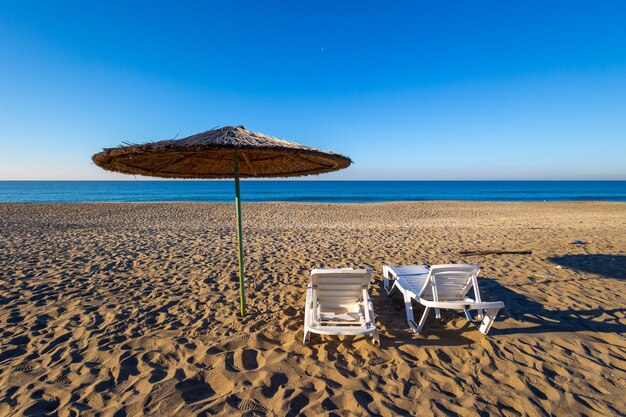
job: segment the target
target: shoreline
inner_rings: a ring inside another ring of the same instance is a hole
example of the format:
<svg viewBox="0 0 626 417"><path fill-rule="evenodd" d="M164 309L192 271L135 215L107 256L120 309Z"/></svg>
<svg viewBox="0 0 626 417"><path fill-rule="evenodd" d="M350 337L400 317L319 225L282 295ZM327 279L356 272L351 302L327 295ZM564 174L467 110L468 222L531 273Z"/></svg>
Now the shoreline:
<svg viewBox="0 0 626 417"><path fill-rule="evenodd" d="M405 200L383 201L361 202L333 202L285 201L281 200L271 201L246 201L242 197L242 204L252 204L250 205L265 204L328 205L344 205L348 206L355 205L372 205L415 204L445 203L498 204L626 204L626 201L588 200L538 201L503 201L481 200ZM59 205L84 204L188 204L229 204L234 203L234 196L232 201L182 201L178 200L164 201L48 201L44 202L36 201L15 202L9 201L0 201L0 205L25 205L44 204Z"/></svg>

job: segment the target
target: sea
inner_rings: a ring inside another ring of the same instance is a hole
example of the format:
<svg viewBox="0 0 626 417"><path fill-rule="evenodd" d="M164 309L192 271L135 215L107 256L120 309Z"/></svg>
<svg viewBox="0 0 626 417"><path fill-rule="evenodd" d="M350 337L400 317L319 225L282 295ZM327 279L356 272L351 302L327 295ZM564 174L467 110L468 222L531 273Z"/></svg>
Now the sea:
<svg viewBox="0 0 626 417"><path fill-rule="evenodd" d="M243 202L263 202L274 201L340 203L356 203L402 201L420 201L439 200L533 202L554 201L603 201L626 202L626 181L330 181L308 180L241 180L241 194ZM212 181L202 180L132 180L128 181L0 181L0 202L162 202L185 201L210 202L229 202L234 200L234 182L223 180Z"/></svg>

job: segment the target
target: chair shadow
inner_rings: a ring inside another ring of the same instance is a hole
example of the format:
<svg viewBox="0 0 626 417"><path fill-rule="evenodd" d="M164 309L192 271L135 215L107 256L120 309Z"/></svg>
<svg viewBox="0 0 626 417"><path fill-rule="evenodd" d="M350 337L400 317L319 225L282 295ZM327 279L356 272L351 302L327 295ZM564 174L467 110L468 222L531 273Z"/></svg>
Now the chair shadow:
<svg viewBox="0 0 626 417"><path fill-rule="evenodd" d="M626 333L626 326L620 323L619 318L626 314L626 308L606 309L602 308L588 309L559 308L549 309L543 304L502 284L495 279L482 276L479 280L483 301L504 301L505 307L500 313L494 326L489 333L489 337L520 334L558 333L587 331L603 333ZM386 346L407 343L418 343L422 345L440 345L452 346L465 345L474 341L464 335L468 332L479 332L476 327L468 322L460 328L453 329L442 326L442 322L436 319L432 310L421 335L414 335L406 323L403 300L397 295L388 298L381 284L380 294L374 297L374 302L378 307L377 320L387 324ZM498 328L498 323L509 317L525 327ZM413 302L414 313L417 319L423 312L422 307ZM539 286L553 282L553 280L546 280L522 285L532 285ZM444 319L458 313L443 310ZM597 319L607 315L611 318ZM431 336L438 336L434 340Z"/></svg>
<svg viewBox="0 0 626 417"><path fill-rule="evenodd" d="M549 261L561 266L583 272L596 274L607 278L622 279L626 279L626 255L596 254L580 254L578 255L565 255L552 257L548 258Z"/></svg>
<svg viewBox="0 0 626 417"><path fill-rule="evenodd" d="M422 346L465 346L475 342L464 334L468 332L478 331L475 326L467 322L460 328L452 328L445 326L445 321L454 317L455 312L442 311L442 320L436 319L433 312L422 332L418 334L414 334L407 324L404 302L398 292L389 297L380 282L377 295L370 291L376 314L376 320L386 328L381 334L381 348L411 344ZM419 318L423 312L419 304L413 303L414 315Z"/></svg>
<svg viewBox="0 0 626 417"><path fill-rule="evenodd" d="M620 323L620 317L626 316L626 308L603 308L585 309L563 308L557 305L551 308L515 290L519 286L532 285L540 288L555 282L580 281L586 278L582 277L545 279L513 286L504 286L496 279L482 276L479 280L483 301L504 301L505 307L500 313L494 326L489 333L490 337L520 334L567 333L586 331L601 333L626 333L626 325ZM470 332L478 333L478 329L471 323L467 322L461 327L452 328L443 322L458 313L442 311L444 321L436 319L432 311L421 334L415 335L407 325L403 299L397 293L391 298L386 293L380 280L377 293L370 291L375 308L377 321L384 325L385 329L381 335L381 348L410 344L417 344L421 346L460 346L475 343L475 336L468 337ZM626 279L626 255L615 255L595 254L593 255L566 255L548 258L552 262L567 268L587 273L592 273L610 279ZM504 322L508 317L518 322L515 327L499 328L498 324ZM424 311L415 301L413 305L415 317L419 318ZM328 340L317 340L313 345L328 343ZM354 338L350 338L343 342L336 342L350 345Z"/></svg>
<svg viewBox="0 0 626 417"><path fill-rule="evenodd" d="M626 308L607 309L603 308L585 309L563 308L556 306L552 309L547 309L545 305L527 296L517 292L512 288L504 286L495 279L484 277L480 278L481 294L486 301L495 300L503 300L506 308L500 313L521 323L529 323L528 327L497 328L500 317L488 335L493 336L519 334L531 334L587 331L603 333L626 333L626 326L620 323L619 318L626 314ZM536 281L531 284L522 285L534 285L540 289L542 285L548 284L554 281L550 279L543 281ZM612 318L604 318L599 322L598 318L607 315Z"/></svg>

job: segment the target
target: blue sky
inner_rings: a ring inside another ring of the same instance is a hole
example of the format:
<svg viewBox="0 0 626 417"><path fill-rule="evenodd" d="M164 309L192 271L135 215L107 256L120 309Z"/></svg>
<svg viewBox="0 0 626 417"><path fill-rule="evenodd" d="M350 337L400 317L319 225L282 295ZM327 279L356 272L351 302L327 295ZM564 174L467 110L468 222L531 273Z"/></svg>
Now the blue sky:
<svg viewBox="0 0 626 417"><path fill-rule="evenodd" d="M243 124L248 129L349 155L356 162L347 170L318 177L322 179L626 179L626 2L559 1L385 2L351 1L247 2L84 2L4 1L0 5L0 179L133 179L101 170L91 163L91 154L124 141L137 142L187 136L217 126Z"/></svg>

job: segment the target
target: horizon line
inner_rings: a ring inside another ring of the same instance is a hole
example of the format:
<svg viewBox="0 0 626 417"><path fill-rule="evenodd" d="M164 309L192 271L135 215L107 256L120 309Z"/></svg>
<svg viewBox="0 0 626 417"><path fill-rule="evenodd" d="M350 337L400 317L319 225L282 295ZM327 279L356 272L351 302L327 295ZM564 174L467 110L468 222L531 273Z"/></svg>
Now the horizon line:
<svg viewBox="0 0 626 417"><path fill-rule="evenodd" d="M519 182L523 181L528 182L540 182L557 181L561 182L576 181L600 182L605 181L626 182L626 178L616 179L549 179L551 178L543 179L312 179L288 178L241 178L242 181L269 181L273 182L288 181L307 181L330 182L371 182L375 181L382 182L454 182ZM140 179L0 179L0 182L157 182L180 181L230 181L234 178L218 178L214 179L194 178L147 178L143 177Z"/></svg>

